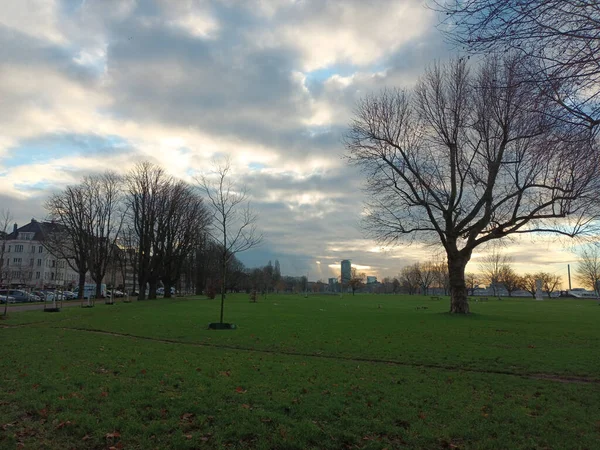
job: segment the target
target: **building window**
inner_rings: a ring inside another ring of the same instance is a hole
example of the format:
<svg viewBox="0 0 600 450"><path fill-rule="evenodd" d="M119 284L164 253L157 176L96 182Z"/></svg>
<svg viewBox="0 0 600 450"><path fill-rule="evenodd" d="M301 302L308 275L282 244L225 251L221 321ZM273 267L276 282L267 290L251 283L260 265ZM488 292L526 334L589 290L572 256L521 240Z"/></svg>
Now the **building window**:
<svg viewBox="0 0 600 450"><path fill-rule="evenodd" d="M31 252L34 253L35 253L35 245L32 245L31 248Z"/></svg>
<svg viewBox="0 0 600 450"><path fill-rule="evenodd" d="M24 246L22 245L15 245L15 252L23 252L23 250Z"/></svg>
<svg viewBox="0 0 600 450"><path fill-rule="evenodd" d="M9 245L8 248L8 253L12 252L11 251L11 245Z"/></svg>
<svg viewBox="0 0 600 450"><path fill-rule="evenodd" d="M56 267L56 260L51 260L51 266L52 268Z"/></svg>
<svg viewBox="0 0 600 450"><path fill-rule="evenodd" d="M17 265L21 265L22 261L22 259L20 258L13 258L13 264Z"/></svg>
<svg viewBox="0 0 600 450"><path fill-rule="evenodd" d="M41 274L40 272L36 272L36 279L40 279L41 275Z"/></svg>
<svg viewBox="0 0 600 450"><path fill-rule="evenodd" d="M54 280L55 276L54 272L51 272L50 275L50 279L53 280Z"/></svg>
<svg viewBox="0 0 600 450"><path fill-rule="evenodd" d="M34 258L30 259L30 263L29 266L32 267L34 266L34 259L32 259Z"/></svg>
<svg viewBox="0 0 600 450"><path fill-rule="evenodd" d="M38 246L38 253L42 253L43 251L43 246Z"/></svg>
<svg viewBox="0 0 600 450"><path fill-rule="evenodd" d="M42 266L42 259L37 259L37 266L40 267Z"/></svg>

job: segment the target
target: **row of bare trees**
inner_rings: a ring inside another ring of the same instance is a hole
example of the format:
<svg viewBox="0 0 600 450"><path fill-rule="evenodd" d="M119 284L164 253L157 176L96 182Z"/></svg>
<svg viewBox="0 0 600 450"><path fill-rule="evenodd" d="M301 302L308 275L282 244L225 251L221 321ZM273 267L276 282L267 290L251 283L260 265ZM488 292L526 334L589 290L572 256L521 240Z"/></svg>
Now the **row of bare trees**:
<svg viewBox="0 0 600 450"><path fill-rule="evenodd" d="M412 294L419 292L426 296L432 287L443 290L445 296L449 291L449 280L447 266L445 262L427 261L426 262L409 265L402 268L398 277L399 284L407 293Z"/></svg>
<svg viewBox="0 0 600 450"><path fill-rule="evenodd" d="M86 274L90 274L96 285L96 297L100 296L101 286L111 265L120 267L122 271L131 270L138 290L138 299L155 298L158 286L162 283L166 297L171 297L171 290L185 274L187 282L196 280L196 290L219 284L221 293L221 322L223 318L223 303L228 286L227 273L241 264L236 258L236 254L258 245L263 237L256 230L256 216L250 208L246 189L234 185L231 179L229 160L221 164L216 163L214 172L198 179L195 186L167 174L162 167L146 162L139 163L130 172L122 176L110 171L99 174L85 176L81 182L51 196L45 204L52 221L45 228L45 244L52 253L66 260L79 275L79 298L83 297Z"/></svg>

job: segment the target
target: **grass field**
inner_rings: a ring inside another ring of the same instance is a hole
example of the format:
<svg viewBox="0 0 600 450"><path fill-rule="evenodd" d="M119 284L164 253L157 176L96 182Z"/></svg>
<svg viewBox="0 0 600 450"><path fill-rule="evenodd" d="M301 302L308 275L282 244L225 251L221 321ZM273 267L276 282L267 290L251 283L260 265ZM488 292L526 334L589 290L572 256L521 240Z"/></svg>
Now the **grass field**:
<svg viewBox="0 0 600 450"><path fill-rule="evenodd" d="M55 315L39 311L15 313L1 323L0 448L96 449L237 448L291 449L394 448L524 448L600 448L600 308L597 302L585 300L555 300L540 302L522 299L472 303L472 315L463 317L447 315L448 301L433 301L428 297L382 296L272 296L255 304L242 295L227 298L226 319L239 325L235 331L208 331L206 326L218 318L218 301L194 298L150 301L109 306L99 302L94 309L67 308Z"/></svg>

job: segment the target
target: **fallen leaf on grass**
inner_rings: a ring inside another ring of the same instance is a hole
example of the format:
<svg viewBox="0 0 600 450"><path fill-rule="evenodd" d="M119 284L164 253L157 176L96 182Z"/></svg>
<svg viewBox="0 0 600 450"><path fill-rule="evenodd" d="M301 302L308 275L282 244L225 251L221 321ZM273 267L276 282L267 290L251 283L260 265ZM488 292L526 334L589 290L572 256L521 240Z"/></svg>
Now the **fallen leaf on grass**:
<svg viewBox="0 0 600 450"><path fill-rule="evenodd" d="M35 390L37 390L40 385L40 384L37 383L35 384L31 387Z"/></svg>
<svg viewBox="0 0 600 450"><path fill-rule="evenodd" d="M194 414L192 413L184 413L180 418L185 421L191 421L194 416Z"/></svg>
<svg viewBox="0 0 600 450"><path fill-rule="evenodd" d="M82 441L87 441L87 440L91 439L91 436L87 434L82 438Z"/></svg>
<svg viewBox="0 0 600 450"><path fill-rule="evenodd" d="M108 397L108 395L109 395L107 391L103 391L102 393L101 391L101 397Z"/></svg>
<svg viewBox="0 0 600 450"><path fill-rule="evenodd" d="M223 376L230 377L231 375L230 371L222 371L218 373Z"/></svg>
<svg viewBox="0 0 600 450"><path fill-rule="evenodd" d="M142 369L140 373L145 375L147 373L146 369Z"/></svg>
<svg viewBox="0 0 600 450"><path fill-rule="evenodd" d="M14 427L16 423L17 422L12 422L14 423L9 423L2 425L2 429L5 431L10 427Z"/></svg>
<svg viewBox="0 0 600 450"><path fill-rule="evenodd" d="M246 393L247 391L248 390L244 390L241 386L237 386L235 390L236 392L241 394L242 393Z"/></svg>
<svg viewBox="0 0 600 450"><path fill-rule="evenodd" d="M110 439L119 438L121 436L119 432L115 431L116 432L108 433L105 436L106 439Z"/></svg>
<svg viewBox="0 0 600 450"><path fill-rule="evenodd" d="M48 413L47 409L45 408L39 411L40 416L45 417L47 417Z"/></svg>
<svg viewBox="0 0 600 450"><path fill-rule="evenodd" d="M252 407L248 404L242 404L242 406L241 404L242 408L246 409L250 409Z"/></svg>
<svg viewBox="0 0 600 450"><path fill-rule="evenodd" d="M425 420L427 416L426 415L425 413L421 412L420 412L418 416L419 416L420 419Z"/></svg>
<svg viewBox="0 0 600 450"><path fill-rule="evenodd" d="M186 433L185 438L189 440L193 438L193 435L191 434L187 434Z"/></svg>

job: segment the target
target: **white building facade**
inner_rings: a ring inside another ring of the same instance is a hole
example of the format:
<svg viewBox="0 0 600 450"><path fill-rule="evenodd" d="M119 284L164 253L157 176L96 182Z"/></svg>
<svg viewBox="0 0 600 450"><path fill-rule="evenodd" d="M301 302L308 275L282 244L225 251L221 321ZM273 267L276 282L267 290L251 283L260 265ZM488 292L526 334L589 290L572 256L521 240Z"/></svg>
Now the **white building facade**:
<svg viewBox="0 0 600 450"><path fill-rule="evenodd" d="M4 252L2 266L0 273L0 286L7 287L18 287L36 289L55 288L71 290L78 283L78 274L69 265L66 259L55 256L44 246L43 229L44 224L33 219L30 223L19 228L15 223L13 232L8 235L4 242Z"/></svg>

